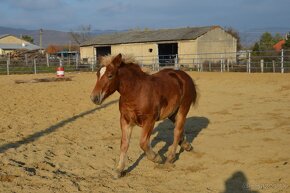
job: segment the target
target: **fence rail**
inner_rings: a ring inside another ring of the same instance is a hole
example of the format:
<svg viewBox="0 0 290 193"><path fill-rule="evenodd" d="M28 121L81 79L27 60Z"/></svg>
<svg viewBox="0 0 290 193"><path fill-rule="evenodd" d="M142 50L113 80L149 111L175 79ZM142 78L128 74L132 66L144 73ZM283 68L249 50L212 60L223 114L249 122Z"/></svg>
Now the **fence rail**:
<svg viewBox="0 0 290 193"><path fill-rule="evenodd" d="M236 53L206 53L191 55L179 55L145 56L137 56L135 57L141 67L148 68L154 71L158 71L164 68L172 68L185 70L187 71L212 72L216 71L221 72L244 72L251 73L256 72L264 73L268 72L277 73L290 73L290 50L282 50L279 53L274 51L258 52L245 51ZM0 56L0 75L19 74L33 74L55 72L58 66L63 66L66 72L77 71L94 71L101 66L95 58L89 58L81 59L78 57L69 57L63 58L47 55L30 58L26 55L22 57L13 58L9 56Z"/></svg>

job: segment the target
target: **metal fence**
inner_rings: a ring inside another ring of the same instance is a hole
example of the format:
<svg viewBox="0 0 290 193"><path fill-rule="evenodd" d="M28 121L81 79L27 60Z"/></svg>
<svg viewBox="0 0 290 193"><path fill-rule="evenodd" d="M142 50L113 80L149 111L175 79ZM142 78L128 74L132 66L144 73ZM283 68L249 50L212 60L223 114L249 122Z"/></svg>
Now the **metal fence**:
<svg viewBox="0 0 290 193"><path fill-rule="evenodd" d="M0 75L7 74L7 75L12 74L32 74L45 73L56 72L56 68L60 66L64 67L66 72L77 71L94 71L96 64L92 63L82 63L79 58L80 57L58 57L51 55L47 55L43 54L45 55L38 55L38 57L34 57L30 58L29 56L25 55L21 57L14 58L9 56L0 56Z"/></svg>
<svg viewBox="0 0 290 193"><path fill-rule="evenodd" d="M137 60L142 67L152 68L150 69L157 71L164 68L171 68L180 69L188 71L211 72L231 72L264 73L268 72L275 73L290 73L290 50L281 50L281 52L271 51L258 52L248 51L243 51L231 53L206 53L191 55L175 55L157 56L153 57L147 56L136 57Z"/></svg>
<svg viewBox="0 0 290 193"><path fill-rule="evenodd" d="M239 72L256 73L258 72L263 73L267 72L278 73L290 73L290 50L281 50L281 52L270 51L262 52L242 51L235 53L207 53L191 55L176 55L142 56L135 56L136 59L141 67L147 68L153 71L158 71L165 68L170 68L181 69L187 71L212 72ZM9 56L0 56L0 74L29 74L46 73L51 72L55 73L57 67L62 66L64 67L66 72L77 71L94 71L101 66L95 58L87 58L81 59L78 57L57 57L46 54L35 57L30 57L26 55L21 57L13 58Z"/></svg>

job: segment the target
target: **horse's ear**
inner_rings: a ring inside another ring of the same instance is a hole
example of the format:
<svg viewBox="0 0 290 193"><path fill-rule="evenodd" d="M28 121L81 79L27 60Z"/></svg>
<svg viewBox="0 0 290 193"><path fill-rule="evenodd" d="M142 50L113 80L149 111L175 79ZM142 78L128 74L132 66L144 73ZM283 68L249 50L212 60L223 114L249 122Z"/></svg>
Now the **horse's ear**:
<svg viewBox="0 0 290 193"><path fill-rule="evenodd" d="M113 59L112 63L117 67L119 67L121 65L122 61L122 54L120 53Z"/></svg>

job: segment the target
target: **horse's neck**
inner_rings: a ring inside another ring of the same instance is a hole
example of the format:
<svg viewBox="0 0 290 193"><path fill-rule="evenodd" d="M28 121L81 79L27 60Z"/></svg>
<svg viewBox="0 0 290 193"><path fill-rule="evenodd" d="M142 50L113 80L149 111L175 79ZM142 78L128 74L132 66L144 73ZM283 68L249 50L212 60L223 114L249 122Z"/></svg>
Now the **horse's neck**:
<svg viewBox="0 0 290 193"><path fill-rule="evenodd" d="M142 85L140 84L144 81L145 81L148 76L148 75L141 70L136 71L132 69L126 68L122 69L120 69L119 74L119 86L118 91L122 97L123 96L136 95L140 89Z"/></svg>

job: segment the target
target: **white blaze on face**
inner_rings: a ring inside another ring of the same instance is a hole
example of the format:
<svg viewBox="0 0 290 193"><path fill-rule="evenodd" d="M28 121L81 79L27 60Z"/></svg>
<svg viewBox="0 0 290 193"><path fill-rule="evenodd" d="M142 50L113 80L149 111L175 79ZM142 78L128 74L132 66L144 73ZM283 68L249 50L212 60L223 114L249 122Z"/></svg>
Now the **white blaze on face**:
<svg viewBox="0 0 290 193"><path fill-rule="evenodd" d="M100 75L99 79L101 79L101 78L105 73L106 71L106 67L102 67L100 70Z"/></svg>

